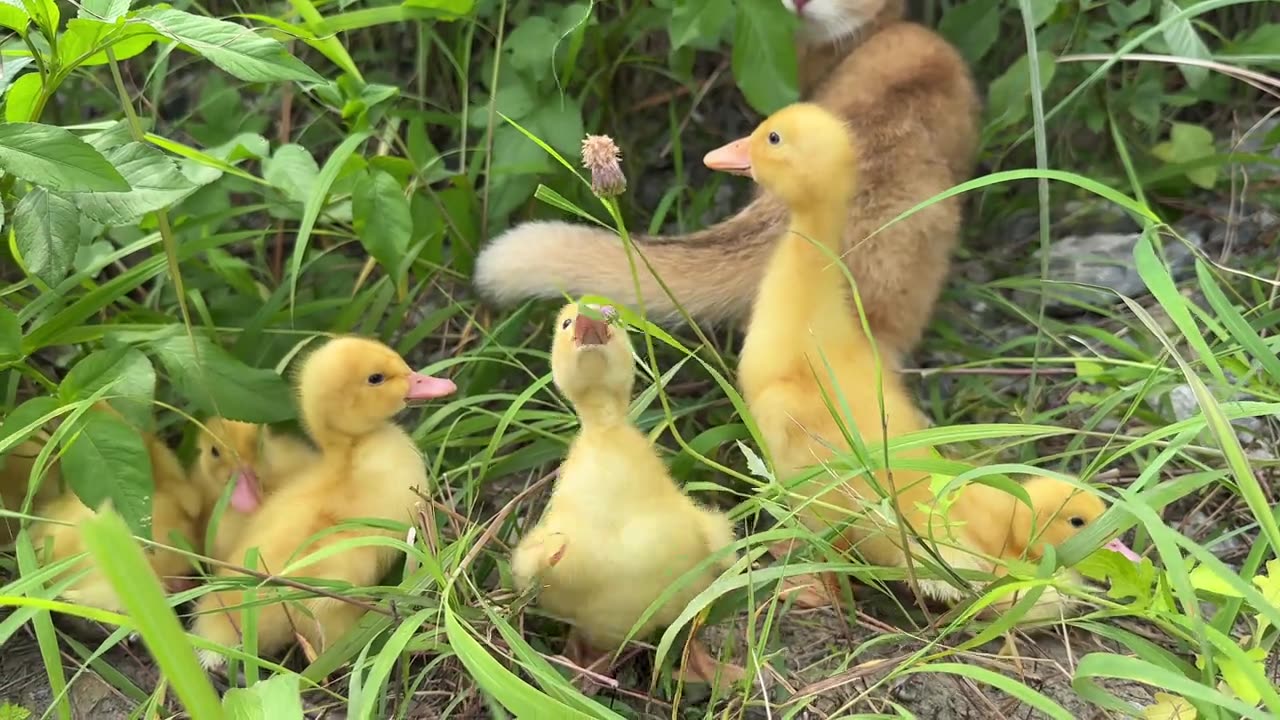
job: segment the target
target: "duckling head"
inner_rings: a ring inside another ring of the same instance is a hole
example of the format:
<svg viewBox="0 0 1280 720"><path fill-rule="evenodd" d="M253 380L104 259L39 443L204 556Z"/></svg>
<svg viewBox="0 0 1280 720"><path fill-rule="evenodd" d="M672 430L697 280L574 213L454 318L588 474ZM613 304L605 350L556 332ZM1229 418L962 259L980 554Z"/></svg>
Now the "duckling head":
<svg viewBox="0 0 1280 720"><path fill-rule="evenodd" d="M318 444L339 436L353 438L369 434L380 428L408 405L448 396L457 390L452 380L429 376L413 371L398 353L379 341L345 335L331 340L305 358L298 376L298 389L303 421Z"/></svg>
<svg viewBox="0 0 1280 720"><path fill-rule="evenodd" d="M634 361L630 342L624 329L581 313L576 302L562 307L555 322L551 356L552 373L555 384L568 399L581 410L581 405L592 397L619 402L623 408L629 403L634 383ZM594 307L603 317L611 319L617 314L611 306Z"/></svg>
<svg viewBox="0 0 1280 720"><path fill-rule="evenodd" d="M1012 532L1012 542L1016 551L1027 551L1028 557L1041 557L1043 544L1059 547L1097 520L1106 511L1106 503L1098 496L1059 479L1044 477L1033 477L1022 484L1028 494L1034 514L1034 519L1023 503L1017 502Z"/></svg>
<svg viewBox="0 0 1280 720"><path fill-rule="evenodd" d="M854 169L857 165L857 154L853 138L845 122L820 106L810 103L797 103L788 106L768 117L750 135L712 151L704 157L704 164L711 169L751 177L761 185L778 196L792 209L804 208L818 202L830 202L833 197L846 202L854 187Z"/></svg>
<svg viewBox="0 0 1280 720"><path fill-rule="evenodd" d="M228 482L233 484L230 502L232 508L243 513L254 512L262 501L263 488L257 471L266 430L264 426L217 417L212 417L206 420L197 440L199 477L205 493L214 500L220 495Z"/></svg>

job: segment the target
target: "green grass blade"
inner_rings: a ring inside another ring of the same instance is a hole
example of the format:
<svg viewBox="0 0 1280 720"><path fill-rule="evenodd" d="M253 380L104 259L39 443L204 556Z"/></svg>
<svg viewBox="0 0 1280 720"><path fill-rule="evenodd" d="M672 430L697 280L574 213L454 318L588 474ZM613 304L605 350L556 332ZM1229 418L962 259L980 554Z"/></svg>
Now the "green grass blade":
<svg viewBox="0 0 1280 720"><path fill-rule="evenodd" d="M187 711L194 720L217 720L223 716L218 696L198 661L193 647L186 639L182 626L166 601L161 587L138 545L131 537L120 515L105 507L97 516L85 521L81 526L84 542L100 571L104 575L120 598L164 676L171 684Z"/></svg>

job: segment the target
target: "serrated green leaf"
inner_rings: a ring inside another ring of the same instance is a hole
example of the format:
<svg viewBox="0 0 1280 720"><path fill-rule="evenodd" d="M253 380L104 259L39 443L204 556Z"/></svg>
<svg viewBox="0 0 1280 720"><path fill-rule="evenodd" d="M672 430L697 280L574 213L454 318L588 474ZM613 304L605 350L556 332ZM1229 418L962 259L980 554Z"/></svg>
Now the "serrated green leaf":
<svg viewBox="0 0 1280 720"><path fill-rule="evenodd" d="M70 269L80 242L79 212L72 202L59 194L37 187L28 192L15 209L14 228L16 244L28 272L51 287L65 278Z"/></svg>
<svg viewBox="0 0 1280 720"><path fill-rule="evenodd" d="M0 26L14 31L24 36L31 19L26 10L22 8L17 0L0 0Z"/></svg>
<svg viewBox="0 0 1280 720"><path fill-rule="evenodd" d="M1018 60L1002 75L991 83L988 93L988 130L992 133L1019 123L1028 113L1031 88L1030 79L1029 56L1025 55ZM1047 88L1051 83L1056 67L1053 55L1047 51L1039 51L1037 55L1042 88Z"/></svg>
<svg viewBox="0 0 1280 720"><path fill-rule="evenodd" d="M138 142L131 142L108 152L107 157L126 179L133 189L126 192L78 193L69 196L85 215L108 226L116 226L134 223L148 213L170 206L194 192L198 187L182 174L173 159L154 147Z"/></svg>
<svg viewBox="0 0 1280 720"><path fill-rule="evenodd" d="M757 112L767 115L797 101L799 97L797 82L798 69L794 40L796 29L796 17L775 0L749 0L738 4L737 8L731 64L735 80L749 103Z"/></svg>
<svg viewBox="0 0 1280 720"><path fill-rule="evenodd" d="M396 274L401 268L411 240L413 225L409 203L400 184L388 173L378 170L371 170L369 179L357 184L352 197L352 214L354 227L364 247L389 273Z"/></svg>
<svg viewBox="0 0 1280 720"><path fill-rule="evenodd" d="M142 23L132 23L120 25L90 19L78 18L67 21L67 29L59 40L58 56L62 64L67 67L101 65L110 62L106 50L110 48L119 62L139 55L159 38L151 27Z"/></svg>
<svg viewBox="0 0 1280 720"><path fill-rule="evenodd" d="M983 59L994 45L999 35L1002 0L971 0L955 5L946 12L939 24L938 32L951 42L972 65Z"/></svg>
<svg viewBox="0 0 1280 720"><path fill-rule="evenodd" d="M5 121L10 123L27 122L34 119L33 115L36 103L43 85L41 77L38 73L27 73L12 84L8 91L5 106Z"/></svg>
<svg viewBox="0 0 1280 720"><path fill-rule="evenodd" d="M223 709L228 720L303 720L304 714L299 692L300 676L291 673L276 675L245 688L230 688L223 697Z"/></svg>
<svg viewBox="0 0 1280 720"><path fill-rule="evenodd" d="M16 359L21 356L21 343L22 335L21 324L16 314L7 308L0 306L0 362Z"/></svg>
<svg viewBox="0 0 1280 720"><path fill-rule="evenodd" d="M135 17L148 23L162 35L180 43L181 47L205 58L233 76L248 82L279 82L290 81L324 83L324 78L288 52L284 45L257 33L252 29L226 21L165 7L150 7L139 11Z"/></svg>
<svg viewBox="0 0 1280 720"><path fill-rule="evenodd" d="M684 0L676 5L672 11L668 29L672 49L677 50L686 46L707 50L712 50L717 48L733 11L733 3L729 0Z"/></svg>
<svg viewBox="0 0 1280 720"><path fill-rule="evenodd" d="M282 145L277 149L270 159L264 163L263 176L270 184L279 189L290 199L300 203L305 203L311 194L319 171L319 166L308 150L300 145L290 143Z"/></svg>
<svg viewBox="0 0 1280 720"><path fill-rule="evenodd" d="M28 122L0 124L0 169L31 183L54 190L70 192L126 192L131 187L124 178L98 151L70 132L60 127Z"/></svg>
<svg viewBox="0 0 1280 720"><path fill-rule="evenodd" d="M550 76L554 69L554 55L560 39L553 22L545 16L535 15L527 18L517 25L505 42L503 51L508 53L511 67L538 81Z"/></svg>
<svg viewBox="0 0 1280 720"><path fill-rule="evenodd" d="M118 347L93 352L78 361L67 374L59 386L58 394L65 404L90 398L105 386L112 385L108 394L114 397L108 402L136 427L146 429L153 427L153 402L156 385L156 374L149 358L139 350L129 347Z"/></svg>
<svg viewBox="0 0 1280 720"><path fill-rule="evenodd" d="M273 370L248 366L208 339L196 335L198 353L187 336L175 336L152 343L151 348L167 371L176 390L203 412L245 422L270 423L285 421L296 416L289 385Z"/></svg>
<svg viewBox="0 0 1280 720"><path fill-rule="evenodd" d="M1225 597L1242 598L1243 594L1221 579L1211 566L1204 565L1198 565L1187 575L1194 589Z"/></svg>
<svg viewBox="0 0 1280 720"><path fill-rule="evenodd" d="M82 0L78 3L79 9L76 17L94 19L106 22L114 22L128 12L132 0Z"/></svg>
<svg viewBox="0 0 1280 720"><path fill-rule="evenodd" d="M111 413L94 408L85 413L62 457L62 472L73 491L87 507L97 510L107 499L122 516L132 532L139 537L151 538L151 501L154 491L151 460L142 436L123 419Z"/></svg>
<svg viewBox="0 0 1280 720"><path fill-rule="evenodd" d="M1202 126L1187 123L1173 122L1171 127L1169 140L1155 145L1152 149L1152 154L1167 163L1174 164L1190 163L1214 155L1215 151L1213 133ZM1213 189L1220 167L1211 165L1186 170L1186 177L1198 186L1207 189Z"/></svg>
<svg viewBox="0 0 1280 720"><path fill-rule="evenodd" d="M0 98L3 98L11 85L19 76L21 72L25 69L33 62L33 58L26 56L19 56L7 58L0 65ZM4 0L0 0L0 12L4 12L2 11Z"/></svg>

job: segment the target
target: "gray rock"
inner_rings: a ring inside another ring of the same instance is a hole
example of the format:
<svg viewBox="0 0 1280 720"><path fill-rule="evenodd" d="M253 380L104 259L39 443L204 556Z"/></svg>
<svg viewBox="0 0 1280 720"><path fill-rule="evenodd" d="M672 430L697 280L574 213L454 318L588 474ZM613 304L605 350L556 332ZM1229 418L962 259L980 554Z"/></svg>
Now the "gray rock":
<svg viewBox="0 0 1280 720"><path fill-rule="evenodd" d="M1133 249L1140 236L1139 232L1101 232L1087 235L1071 235L1057 240L1049 247L1048 280L1090 284L1107 288L1132 298L1146 293L1146 287L1136 269L1133 259ZM1076 301L1098 305L1111 305L1115 300L1115 295L1103 294L1091 289L1056 286L1048 289L1046 309L1057 315L1074 313ZM1186 243L1167 237L1162 244L1164 257L1171 274L1177 279L1190 268L1194 255L1188 244L1200 250L1204 245L1203 236L1195 229L1180 232Z"/></svg>
<svg viewBox="0 0 1280 720"><path fill-rule="evenodd" d="M1270 453L1261 445L1260 438L1266 434L1266 420L1260 416L1236 419L1233 423L1239 441L1249 455L1258 459L1270 458ZM1184 383L1173 387L1166 395L1171 414L1178 422L1200 415L1201 410L1190 386ZM1230 400L1220 403L1226 410L1231 403L1255 399L1243 394L1238 394ZM1157 399L1149 399L1149 404L1158 403Z"/></svg>

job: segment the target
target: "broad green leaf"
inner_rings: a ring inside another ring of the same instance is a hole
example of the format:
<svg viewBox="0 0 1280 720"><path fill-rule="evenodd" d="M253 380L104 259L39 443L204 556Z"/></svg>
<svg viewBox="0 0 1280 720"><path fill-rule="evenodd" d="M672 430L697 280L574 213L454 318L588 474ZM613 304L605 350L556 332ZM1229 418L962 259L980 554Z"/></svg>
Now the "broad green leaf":
<svg viewBox="0 0 1280 720"><path fill-rule="evenodd" d="M1273 56L1280 52L1280 23L1268 23L1258 27L1244 37L1228 46L1232 55L1269 55Z"/></svg>
<svg viewBox="0 0 1280 720"><path fill-rule="evenodd" d="M550 76L554 70L554 55L559 43L560 37L552 21L546 17L539 15L534 15L525 19L516 26L504 42L504 52L508 54L511 66L536 80L540 81Z"/></svg>
<svg viewBox="0 0 1280 720"><path fill-rule="evenodd" d="M301 720L305 717L300 698L300 676L290 673L282 673L256 683L247 688L234 687L228 690L223 697L223 709L228 720Z"/></svg>
<svg viewBox="0 0 1280 720"><path fill-rule="evenodd" d="M1038 28L1044 24L1053 14L1059 4L1059 0L1030 0L1029 4L1031 9L1032 21L1033 27Z"/></svg>
<svg viewBox="0 0 1280 720"><path fill-rule="evenodd" d="M106 50L110 48L119 62L139 55L158 39L156 32L148 25L141 23L131 23L120 25L89 19L76 18L68 21L67 30L61 38L58 47L58 56L63 65L68 67L101 65L110 62Z"/></svg>
<svg viewBox="0 0 1280 720"><path fill-rule="evenodd" d="M1173 122L1171 127L1169 140L1155 145L1151 153L1168 164L1190 163L1205 158L1215 155L1214 138L1212 132L1201 126L1187 123ZM1187 170L1186 177L1197 186L1207 189L1212 189L1218 176L1219 165L1208 165Z"/></svg>
<svg viewBox="0 0 1280 720"><path fill-rule="evenodd" d="M1029 56L1023 55L1002 75L991 83L988 93L988 132L996 132L1020 122L1028 113L1031 88L1030 80ZM1052 52L1040 51L1037 55L1042 88L1047 88L1051 83L1056 66Z"/></svg>
<svg viewBox="0 0 1280 720"><path fill-rule="evenodd" d="M281 145L263 166L263 178L272 185L280 190L290 199L304 204L310 196L320 169L315 160L307 149L299 145L290 143Z"/></svg>
<svg viewBox="0 0 1280 720"><path fill-rule="evenodd" d="M332 34L357 30L380 25L416 20L452 21L458 19L470 12L475 0L406 0L402 4L371 7L326 17L323 22L312 28L316 35L322 37Z"/></svg>
<svg viewBox="0 0 1280 720"><path fill-rule="evenodd" d="M579 154L585 132L580 105L576 99L566 96L542 103L525 121L526 127L546 143L563 154Z"/></svg>
<svg viewBox="0 0 1280 720"><path fill-rule="evenodd" d="M408 251L412 233L412 219L409 203L400 184L388 173L375 169L368 180L358 183L352 196L352 216L355 230L365 248L390 274L398 275Z"/></svg>
<svg viewBox="0 0 1280 720"><path fill-rule="evenodd" d="M43 85L40 73L29 73L20 77L9 88L5 105L5 121L9 123L19 123L34 120L35 106Z"/></svg>
<svg viewBox="0 0 1280 720"><path fill-rule="evenodd" d="M404 0L401 7L423 10L435 10L448 15L462 16L471 12L475 4L475 0Z"/></svg>
<svg viewBox="0 0 1280 720"><path fill-rule="evenodd" d="M151 347L167 371L176 390L203 412L245 422L272 423L291 419L296 416L288 383L273 370L248 366L208 339L200 336L195 337L199 359L189 337L174 336L153 343Z"/></svg>
<svg viewBox="0 0 1280 720"><path fill-rule="evenodd" d="M1190 572L1188 576L1193 586L1198 590L1225 597L1242 598L1243 594L1219 577L1212 567L1205 565L1199 565Z"/></svg>
<svg viewBox="0 0 1280 720"><path fill-rule="evenodd" d="M1154 696L1155 704L1143 708L1142 714L1143 720L1196 720L1198 716L1196 709L1184 698L1166 693L1156 692Z"/></svg>
<svg viewBox="0 0 1280 720"><path fill-rule="evenodd" d="M1001 0L970 0L953 6L944 15L938 26L938 32L953 43L970 64L975 64L984 58L994 45L999 34L1002 6Z"/></svg>
<svg viewBox="0 0 1280 720"><path fill-rule="evenodd" d="M135 16L148 23L161 34L179 43L183 48L200 55L235 77L248 82L274 82L291 81L323 83L325 79L292 55L281 43L258 34L252 29L230 22L164 7L150 7L139 11Z"/></svg>
<svg viewBox="0 0 1280 720"><path fill-rule="evenodd" d="M52 288L65 278L70 269L80 242L80 223L78 210L69 199L38 186L26 194L15 209L14 230L16 243L28 272Z"/></svg>
<svg viewBox="0 0 1280 720"><path fill-rule="evenodd" d="M105 386L111 385L108 395L115 396L108 402L136 427L150 430L154 425L152 404L156 385L156 374L149 358L138 349L127 347L118 347L93 352L78 361L67 374L59 386L58 395L65 404L90 398Z"/></svg>
<svg viewBox="0 0 1280 720"><path fill-rule="evenodd" d="M133 0L80 0L77 17L92 19L113 23L118 19L126 14ZM68 26L73 22L69 21Z"/></svg>
<svg viewBox="0 0 1280 720"><path fill-rule="evenodd" d="M1109 16L1119 29L1124 29L1147 17L1151 10L1151 0L1136 0L1130 3L1114 0L1106 5Z"/></svg>
<svg viewBox="0 0 1280 720"><path fill-rule="evenodd" d="M721 38L733 12L733 3L729 0L682 0L674 8L671 14L669 25L670 42L673 50L688 46L706 50L713 50L718 48Z"/></svg>
<svg viewBox="0 0 1280 720"><path fill-rule="evenodd" d="M767 115L797 101L800 97L797 85L798 69L794 41L796 17L775 0L747 0L738 4L736 16L731 64L735 80L749 103L757 112Z"/></svg>
<svg viewBox="0 0 1280 720"><path fill-rule="evenodd" d="M26 29L30 22L30 16L22 6L20 0L0 0L0 26L14 31L25 36ZM12 59L6 59L7 63Z"/></svg>
<svg viewBox="0 0 1280 720"><path fill-rule="evenodd" d="M134 223L149 213L172 205L198 189L178 168L176 163L161 151L144 143L132 142L108 152L107 156L133 188L126 192L77 193L69 196L85 215L108 226L116 226Z"/></svg>
<svg viewBox="0 0 1280 720"><path fill-rule="evenodd" d="M311 234L323 208L330 189L348 160L352 158L355 149L369 138L370 132L362 131L350 135L333 150L319 174L314 187L304 206L304 213L294 241L294 249L291 257L289 277L289 302L291 307L296 307L296 287Z"/></svg>
<svg viewBox="0 0 1280 720"><path fill-rule="evenodd" d="M1190 17L1184 17L1164 25L1162 35L1173 55L1200 60L1211 60L1212 56L1209 50L1192 25ZM1192 89L1198 88L1208 76L1208 68L1190 65L1178 65L1179 69ZM1181 12L1182 8L1171 0L1163 0L1161 7L1161 21L1166 22Z"/></svg>
<svg viewBox="0 0 1280 720"><path fill-rule="evenodd" d="M0 170L48 189L70 192L126 192L130 186L124 178L98 151L70 132L60 127L28 122L0 124Z"/></svg>
<svg viewBox="0 0 1280 720"><path fill-rule="evenodd" d="M21 324L16 314L7 308L0 306L0 362L16 359L21 356L21 343L22 335Z"/></svg>
<svg viewBox="0 0 1280 720"><path fill-rule="evenodd" d="M134 534L146 538L151 537L151 500L154 490L151 460L141 435L123 419L111 413L94 408L85 413L62 458L62 472L73 491L87 507L97 510L106 500L122 515Z"/></svg>
<svg viewBox="0 0 1280 720"><path fill-rule="evenodd" d="M25 69L33 62L33 58L26 56L19 56L17 57L7 57L0 65L0 98L3 98L8 89L15 79L19 77L20 73ZM3 13L4 4L4 0L0 0L0 13Z"/></svg>

